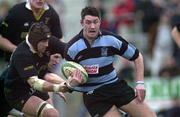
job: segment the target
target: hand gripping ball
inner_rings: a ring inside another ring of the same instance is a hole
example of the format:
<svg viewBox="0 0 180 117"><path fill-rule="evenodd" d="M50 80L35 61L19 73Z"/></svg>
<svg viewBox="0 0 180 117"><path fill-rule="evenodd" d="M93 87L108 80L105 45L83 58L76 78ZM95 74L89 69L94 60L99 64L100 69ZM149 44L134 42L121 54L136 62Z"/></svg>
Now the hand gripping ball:
<svg viewBox="0 0 180 117"><path fill-rule="evenodd" d="M70 78L68 77L73 75L70 74L72 74L74 70L79 69L81 71L82 75L82 79L83 77L81 85L82 84L83 84L87 82L88 76L88 75L85 69L79 64L75 62L71 61L66 61L66 62L62 64L61 69L62 72L66 79Z"/></svg>

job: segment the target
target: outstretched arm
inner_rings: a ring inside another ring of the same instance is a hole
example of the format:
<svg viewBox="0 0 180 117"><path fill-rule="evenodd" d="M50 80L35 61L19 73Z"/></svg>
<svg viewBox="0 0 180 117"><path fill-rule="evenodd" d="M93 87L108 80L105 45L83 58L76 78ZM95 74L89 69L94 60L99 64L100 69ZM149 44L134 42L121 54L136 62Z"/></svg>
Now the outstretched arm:
<svg viewBox="0 0 180 117"><path fill-rule="evenodd" d="M68 91L68 87L66 86L65 82L63 82L59 84L52 83L45 80L40 79L36 76L33 76L28 79L28 83L29 83L31 87L39 91L46 92L67 92Z"/></svg>
<svg viewBox="0 0 180 117"><path fill-rule="evenodd" d="M44 77L45 80L51 83L58 84L63 83L61 82L65 82L65 80L56 74L54 73L46 73Z"/></svg>
<svg viewBox="0 0 180 117"><path fill-rule="evenodd" d="M135 75L136 79L135 78L136 82L136 87L135 87L137 99L138 102L143 102L145 98L145 94L144 79L144 68L143 57L141 53L140 52L138 58L137 58L134 60L136 76Z"/></svg>
<svg viewBox="0 0 180 117"><path fill-rule="evenodd" d="M79 85L82 79L81 71L79 70L75 70L72 75L71 78L70 78L67 80L66 81L62 79L62 78L55 74L51 73L47 73L44 78L45 78L45 80L41 79L40 80L37 76L33 76L28 79L28 83L29 83L31 87L39 91L46 92L69 92L72 87Z"/></svg>
<svg viewBox="0 0 180 117"><path fill-rule="evenodd" d="M136 80L135 78L136 82L139 81L144 81L144 68L143 57L141 53L139 53L138 59L137 57L134 61L136 72Z"/></svg>

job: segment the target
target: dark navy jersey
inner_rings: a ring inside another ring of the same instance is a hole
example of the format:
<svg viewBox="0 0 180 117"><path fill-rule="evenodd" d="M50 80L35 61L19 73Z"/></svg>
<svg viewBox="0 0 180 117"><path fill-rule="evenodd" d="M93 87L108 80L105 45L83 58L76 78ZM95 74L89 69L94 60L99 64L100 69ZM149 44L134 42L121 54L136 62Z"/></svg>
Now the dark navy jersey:
<svg viewBox="0 0 180 117"><path fill-rule="evenodd" d="M37 53L33 53L28 45L26 41L24 41L18 45L17 49L12 54L6 77L4 78L5 82L5 87L7 91L7 88L12 95L11 99L15 99L22 95L24 95L32 89L28 83L27 82L28 78L29 78L32 76L37 76L42 79L43 79L44 74L48 72L48 68L49 56L50 56L52 52L50 51L55 51L63 55L65 44L61 42L57 39L54 38L49 40L49 48L41 58Z"/></svg>
<svg viewBox="0 0 180 117"><path fill-rule="evenodd" d="M34 16L32 10L28 9L25 2L22 3L18 4L11 8L7 16L4 20L0 25L0 34L4 37L10 40L13 44L17 45L24 40L27 34L29 29L33 23L42 21L43 22L49 27L52 34L53 35L59 38L62 38L62 33L59 16L58 15L54 9L49 5L47 6L50 7L43 12L41 17L37 18ZM9 54L7 57L7 60L9 60Z"/></svg>
<svg viewBox="0 0 180 117"><path fill-rule="evenodd" d="M103 85L115 82L118 78L114 68L113 66L113 62L115 59L115 55L118 55L123 57L131 61L135 60L138 57L139 53L138 49L136 48L121 37L112 33L105 31L100 32L98 36L91 45L88 42L83 36L82 31L81 32L68 42L68 47L67 45L65 56L66 60L70 61L74 61L81 64L86 70L89 76L88 82L87 83L75 88L75 90L80 91L84 91L84 92L93 90Z"/></svg>

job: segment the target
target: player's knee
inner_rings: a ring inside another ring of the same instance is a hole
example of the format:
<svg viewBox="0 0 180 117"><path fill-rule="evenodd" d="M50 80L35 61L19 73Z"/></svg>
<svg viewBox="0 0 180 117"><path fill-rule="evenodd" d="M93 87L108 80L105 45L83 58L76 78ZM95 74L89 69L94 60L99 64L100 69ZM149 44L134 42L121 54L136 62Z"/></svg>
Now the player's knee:
<svg viewBox="0 0 180 117"><path fill-rule="evenodd" d="M59 117L58 111L50 104L46 102L42 102L39 106L38 110L37 111L37 117Z"/></svg>
<svg viewBox="0 0 180 117"><path fill-rule="evenodd" d="M43 114L44 116L42 117L59 117L58 111L55 109L46 109Z"/></svg>

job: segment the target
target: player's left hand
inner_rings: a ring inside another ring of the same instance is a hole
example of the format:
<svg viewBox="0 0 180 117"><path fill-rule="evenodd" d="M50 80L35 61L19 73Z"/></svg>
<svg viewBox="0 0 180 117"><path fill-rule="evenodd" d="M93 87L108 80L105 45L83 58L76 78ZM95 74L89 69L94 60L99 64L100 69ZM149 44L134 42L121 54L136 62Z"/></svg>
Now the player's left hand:
<svg viewBox="0 0 180 117"><path fill-rule="evenodd" d="M139 103L143 102L145 98L146 92L144 84L137 84L135 88L136 92L136 94L137 98L136 98Z"/></svg>

